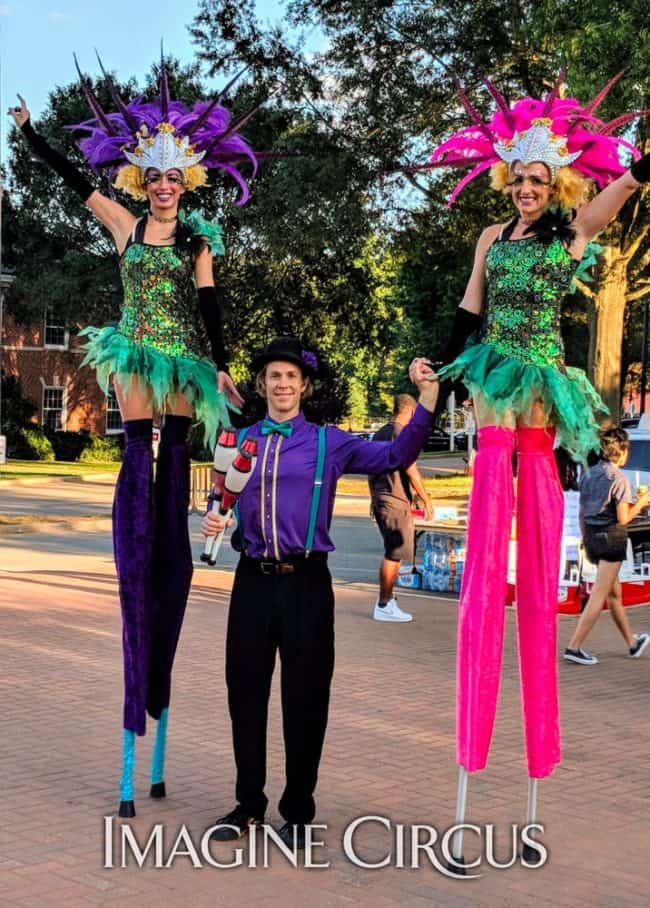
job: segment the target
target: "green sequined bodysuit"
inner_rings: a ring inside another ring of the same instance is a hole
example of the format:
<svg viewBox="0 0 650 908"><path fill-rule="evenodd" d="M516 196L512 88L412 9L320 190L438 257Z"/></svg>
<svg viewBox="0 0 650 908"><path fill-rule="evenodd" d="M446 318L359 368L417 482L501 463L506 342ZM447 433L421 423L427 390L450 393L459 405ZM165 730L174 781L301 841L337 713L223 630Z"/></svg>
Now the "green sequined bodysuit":
<svg viewBox="0 0 650 908"><path fill-rule="evenodd" d="M517 357L527 362L564 368L564 353L560 330L561 300L570 288L577 263L558 239L546 245L534 238L515 241L510 240L493 243L486 257L487 303L482 340L504 355Z"/></svg>
<svg viewBox="0 0 650 908"><path fill-rule="evenodd" d="M461 378L473 397L480 397L500 417L510 410L517 416L529 416L534 403L541 400L549 422L556 425L560 442L577 459L584 460L591 449L598 447L598 425L595 415L597 411L606 412L606 408L582 371L565 365L560 326L562 299L569 290L578 265L558 238L545 243L535 235L522 240L496 240L489 249L486 258L487 297L483 330L479 343L469 344L457 359L439 371L441 378Z"/></svg>
<svg viewBox="0 0 650 908"><path fill-rule="evenodd" d="M164 411L170 394L181 393L192 404L197 420L204 424L206 444L213 447L218 426L230 424L225 395L217 390L217 373L215 365L207 357L208 343L200 315L195 284L193 259L189 249L180 249L172 245L152 245L143 243L145 223L140 220L120 260L120 270L124 291L124 303L118 325L101 328L88 327L80 333L89 338L84 361L96 368L98 384L108 394L112 377L116 379L123 391L128 393L134 376L151 391L154 409ZM188 216L180 216L193 232L209 243L213 253L224 254L220 227L203 220L196 211Z"/></svg>
<svg viewBox="0 0 650 908"><path fill-rule="evenodd" d="M120 269L124 291L124 304L118 330L126 337L133 341L160 351L170 356L207 357L206 339L199 317L191 257L187 254L178 253L174 246L156 246L133 242L125 251L120 261Z"/></svg>

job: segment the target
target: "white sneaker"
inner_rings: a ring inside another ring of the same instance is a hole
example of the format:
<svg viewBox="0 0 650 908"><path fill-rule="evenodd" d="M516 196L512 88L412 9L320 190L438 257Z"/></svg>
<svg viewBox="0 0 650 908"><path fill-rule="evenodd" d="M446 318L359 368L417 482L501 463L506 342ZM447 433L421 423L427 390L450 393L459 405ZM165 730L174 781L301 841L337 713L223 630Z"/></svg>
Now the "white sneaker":
<svg viewBox="0 0 650 908"><path fill-rule="evenodd" d="M408 622L412 621L412 615L400 609L394 596L388 601L384 607L379 607L379 599L375 604L373 615L373 619L379 621L402 622Z"/></svg>

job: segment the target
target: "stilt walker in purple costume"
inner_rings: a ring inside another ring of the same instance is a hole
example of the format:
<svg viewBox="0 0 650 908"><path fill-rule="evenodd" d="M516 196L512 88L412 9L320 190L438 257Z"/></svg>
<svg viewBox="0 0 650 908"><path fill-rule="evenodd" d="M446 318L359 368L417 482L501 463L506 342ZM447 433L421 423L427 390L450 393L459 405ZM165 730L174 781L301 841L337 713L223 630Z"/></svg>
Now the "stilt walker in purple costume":
<svg viewBox="0 0 650 908"><path fill-rule="evenodd" d="M123 621L125 701L120 816L134 816L133 775L136 736L145 734L146 713L158 721L151 776L151 797L165 797L164 758L172 666L193 572L187 520L190 474L187 434L193 417L204 424L207 444L214 446L218 425L230 423L227 407L243 403L229 375L222 331L222 311L213 280L213 255L224 255L221 228L194 211L188 214L178 209L182 194L205 184L210 167L230 174L241 188L240 205L248 199L248 189L238 167L249 159L254 173L257 159L238 131L254 111L234 120L220 102L227 89L211 102L198 102L190 111L180 102L170 100L166 70L161 66L159 99L125 104L104 72L117 112L105 114L86 79L79 77L95 118L73 127L87 133L79 145L93 170L108 169L116 187L149 204L149 214L139 219L120 204L98 192L80 171L33 130L25 102L9 111L30 145L79 195L98 220L111 232L119 255L125 301L118 326L84 329L89 339L84 362L94 365L101 388L107 393L112 379L124 424L125 450L114 498L113 533ZM152 422L154 411L165 415L154 482L152 459Z"/></svg>
<svg viewBox="0 0 650 908"><path fill-rule="evenodd" d="M439 375L442 380L462 379L476 404L479 442L469 509L467 556L459 609L457 673L457 757L460 769L456 820L464 821L468 773L485 768L493 729L501 670L509 536L514 506L512 455L518 449L517 501L517 628L529 785L528 822L534 822L537 780L550 774L560 760L556 657L556 622L563 498L553 454L555 436L579 461L599 445L596 413L605 408L582 371L566 366L560 328L561 306L588 244L650 176L650 155L639 159L628 170L619 162L619 148L626 148L638 159L638 151L612 133L640 114L626 114L606 124L595 115L616 77L585 108L574 98L564 96L564 72L544 100L527 97L510 106L490 81L484 81L499 110L485 123L460 89L460 97L473 123L440 145L425 168L453 166L471 170L455 188L449 203L480 173L490 168L493 188L510 193L518 214L508 223L487 227L478 241L472 274L456 315L452 334ZM462 834L457 834L451 849L456 859L462 859ZM584 201L593 180L602 190L589 201Z"/></svg>

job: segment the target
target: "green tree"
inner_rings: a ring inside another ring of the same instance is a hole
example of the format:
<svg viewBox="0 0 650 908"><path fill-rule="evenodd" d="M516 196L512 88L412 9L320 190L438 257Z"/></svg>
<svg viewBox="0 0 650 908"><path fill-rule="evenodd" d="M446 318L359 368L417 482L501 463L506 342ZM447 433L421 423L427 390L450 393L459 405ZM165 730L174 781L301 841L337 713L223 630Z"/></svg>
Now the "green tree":
<svg viewBox="0 0 650 908"><path fill-rule="evenodd" d="M472 243L492 214L504 216L505 207L486 200L485 180L463 194L448 215L440 205L449 184L446 178L395 174L398 164L424 160L431 149L467 118L455 94L453 74L457 72L478 110L487 111L493 102L479 81L485 71L512 97L522 93L537 95L549 88L564 59L569 62L569 90L583 99L594 95L617 70L626 67L626 78L617 84L600 111L607 118L625 109L648 106L649 36L645 3L572 0L483 0L470 4L457 0L433 4L420 0L405 5L397 0L294 0L286 6L288 27L264 31L255 19L252 3L235 4L234 0L202 0L193 30L204 59L213 65L231 57L248 63L263 81L282 80L292 102L317 111L341 148L354 151L377 181L368 194L381 218L378 228L408 243L401 281L396 285L410 325L401 334L409 342L425 333L433 343L439 329L444 333L469 271ZM568 336L580 342L569 346L572 356L585 348L582 338L587 320L590 338L588 363L593 380L616 414L620 397L621 355L625 305L647 294L648 216L645 200L637 196L604 238L609 245L600 266L598 284L584 290L590 301L588 320L579 296L567 302L564 321ZM306 53L304 37L293 38L296 28L304 34L317 27L326 37L324 50L311 57ZM628 136L641 147L645 137L643 123Z"/></svg>

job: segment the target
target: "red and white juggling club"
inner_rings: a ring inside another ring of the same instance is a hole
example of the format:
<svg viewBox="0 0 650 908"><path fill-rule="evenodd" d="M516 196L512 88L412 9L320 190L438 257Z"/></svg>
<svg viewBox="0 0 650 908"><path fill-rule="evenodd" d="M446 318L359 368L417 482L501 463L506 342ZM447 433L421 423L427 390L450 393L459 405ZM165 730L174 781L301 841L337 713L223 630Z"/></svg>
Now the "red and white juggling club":
<svg viewBox="0 0 650 908"><path fill-rule="evenodd" d="M257 458L258 440L246 438L227 471L224 485L224 489L219 507L219 513L227 520L231 517L234 506L250 478L254 469ZM214 566L225 531L225 527L214 539L208 563Z"/></svg>
<svg viewBox="0 0 650 908"><path fill-rule="evenodd" d="M215 448L212 478L212 488L207 501L207 511L212 510L216 501L220 501L223 494L226 474L237 452L237 431L231 428L227 428L221 431ZM204 549L199 558L204 562L209 562L212 546L216 537L211 536L206 538Z"/></svg>

